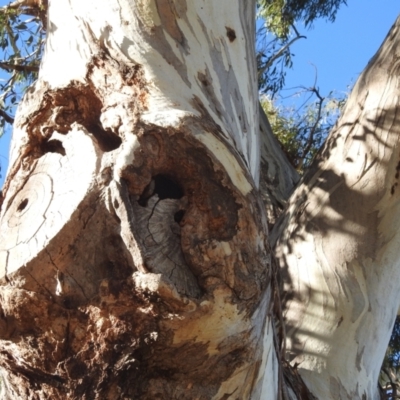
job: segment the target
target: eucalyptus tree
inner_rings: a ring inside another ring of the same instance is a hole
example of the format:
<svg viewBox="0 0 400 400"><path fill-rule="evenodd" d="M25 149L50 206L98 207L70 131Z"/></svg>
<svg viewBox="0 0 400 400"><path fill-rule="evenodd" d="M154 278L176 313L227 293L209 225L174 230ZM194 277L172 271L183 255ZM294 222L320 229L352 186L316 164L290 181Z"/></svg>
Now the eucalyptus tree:
<svg viewBox="0 0 400 400"><path fill-rule="evenodd" d="M346 0L257 0L257 15L261 21L258 25L257 56L259 85L261 90L273 97L285 86L286 69L293 67L293 45L300 39L306 39L305 34L300 32L304 29L310 28L317 19L323 19L334 22L338 11L340 7L347 4Z"/></svg>
<svg viewBox="0 0 400 400"><path fill-rule="evenodd" d="M358 81L340 119L313 165L301 180L280 149L264 114L259 112L254 35L255 1L117 0L50 0L46 17L47 39L37 81L27 91L16 113L9 169L1 198L0 251L0 358L4 399L287 399L378 399L378 375L399 305L398 187L399 171L398 57L400 40L399 19ZM267 223L282 214L270 233Z"/></svg>

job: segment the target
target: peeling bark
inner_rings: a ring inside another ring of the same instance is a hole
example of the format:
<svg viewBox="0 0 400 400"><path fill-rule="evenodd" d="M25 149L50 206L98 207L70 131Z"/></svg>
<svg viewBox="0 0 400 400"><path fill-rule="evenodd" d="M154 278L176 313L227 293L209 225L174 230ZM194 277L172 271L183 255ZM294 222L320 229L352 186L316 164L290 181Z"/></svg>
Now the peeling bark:
<svg viewBox="0 0 400 400"><path fill-rule="evenodd" d="M218 2L218 25L213 2L189 3L178 1L125 2L104 0L92 4L64 1L49 4L47 45L38 81L27 92L16 116L11 159L1 210L0 249L1 348L0 363L9 399L126 398L154 399L159 398L216 399L275 398L277 391L277 363L274 351L270 309L270 256L264 207L258 194L259 155L257 90L254 57L254 5L228 1Z"/></svg>
<svg viewBox="0 0 400 400"><path fill-rule="evenodd" d="M398 290L397 182L399 178L398 133L398 22L360 79L342 117L313 167L291 196L299 178L280 149L263 112L259 118L254 51L254 1L106 0L88 2L60 0L49 3L47 44L38 80L27 92L16 116L9 169L0 205L0 361L4 399L265 399L376 399L377 374L400 301ZM274 229L268 239L268 225Z"/></svg>

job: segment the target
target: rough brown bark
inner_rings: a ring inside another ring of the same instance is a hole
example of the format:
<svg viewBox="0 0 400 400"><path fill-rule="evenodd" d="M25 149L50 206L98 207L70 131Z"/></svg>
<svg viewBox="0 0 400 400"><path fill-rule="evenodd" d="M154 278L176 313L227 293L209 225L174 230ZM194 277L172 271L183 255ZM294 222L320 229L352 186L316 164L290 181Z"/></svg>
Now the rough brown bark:
<svg viewBox="0 0 400 400"><path fill-rule="evenodd" d="M10 167L3 192L0 219L0 361L5 399L272 399L376 398L376 374L398 302L397 182L398 178L398 22L359 82L341 120L316 163L289 201L289 206L272 234L281 271L270 257L266 211L271 227L283 209L298 179L276 143L263 113L259 122L254 53L254 2L227 0L195 2L180 0L153 0L149 1L99 0L95 3L60 0L50 3L47 46L38 82L28 91L16 117ZM393 310L380 297L382 288L387 286ZM277 284L282 275L285 295L281 301ZM293 365L284 360L285 349Z"/></svg>
<svg viewBox="0 0 400 400"><path fill-rule="evenodd" d="M246 360L254 360L251 333L224 336L232 314L252 315L266 287L268 268L260 205L252 193L245 196L233 187L218 161L191 137L186 127L176 130L137 123L135 127L139 151L118 182L112 181L112 161L102 165L99 159L122 142L118 136L94 127L102 101L87 87L73 85L55 93L46 87L31 91L25 101L31 105L36 98L46 99L30 113L20 110L26 118L22 124L31 139L18 165L28 165L26 171L20 167L8 181L3 208L3 283L1 290L3 322L1 363L7 371L7 381L15 398L32 397L26 393L37 386L37 398L105 398L110 399L128 396L135 398L210 398L218 392L220 385ZM221 331L214 336L200 330L201 326L213 325ZM85 169L92 174L84 181L81 161L76 158L85 158ZM53 227L56 231L53 238L41 249ZM189 125L201 127L205 123L195 119ZM87 186L82 196L77 187L84 182ZM217 321L212 316L212 308L217 308ZM43 135L43 131L52 133L51 139ZM63 111L54 116L54 109ZM251 388L242 387L243 394Z"/></svg>
<svg viewBox="0 0 400 400"><path fill-rule="evenodd" d="M233 14L231 2L220 3L227 19L221 32L214 32L210 1L204 9L182 1L154 1L147 3L104 2L98 6L103 13L95 23L84 8L61 1L50 5L48 42L39 81L27 91L16 118L10 168L3 192L4 200L1 209L0 259L1 275L0 361L8 399L110 399L247 398L262 391L262 370L272 357L273 349L265 348L264 330L269 327L270 263L264 207L258 195L257 142L258 117L257 104L248 102L256 92L253 50L245 50L247 59L230 59L233 46L253 46L254 10L238 1ZM53 72L61 56L75 60L62 77ZM189 68L199 57L190 49L200 43L206 61L193 72ZM108 24L113 17L120 19L125 42L119 43L117 28ZM153 46L148 64L139 63L148 46ZM167 88L170 79L179 79L183 88ZM187 28L199 28L195 42L191 42ZM242 68L247 65L246 75L237 76L235 67ZM174 89L184 94L180 105L174 95ZM124 19L132 13L129 27ZM161 63L166 69L157 75ZM171 41L177 50L170 51Z"/></svg>

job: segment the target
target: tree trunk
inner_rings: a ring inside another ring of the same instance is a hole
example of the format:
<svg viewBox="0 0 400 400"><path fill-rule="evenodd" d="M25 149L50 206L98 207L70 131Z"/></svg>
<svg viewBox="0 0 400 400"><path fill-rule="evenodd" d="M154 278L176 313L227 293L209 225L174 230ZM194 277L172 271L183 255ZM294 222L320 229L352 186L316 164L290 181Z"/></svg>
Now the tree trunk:
<svg viewBox="0 0 400 400"><path fill-rule="evenodd" d="M268 240L268 223L273 227L299 177L281 151L263 114L259 120L254 50L254 23L255 1L103 0L92 2L58 0L49 2L47 45L38 81L28 90L16 116L8 175L2 195L0 235L0 359L4 399L312 399L309 388L318 399L372 399L377 397L377 375L400 299L397 289L397 182L399 173L397 139L397 57L399 37L396 27L355 88L344 115L313 168L291 198L288 208L274 228L272 236L281 271L277 270ZM287 356L297 365L290 367L282 358L281 341L286 338ZM280 274L285 295L281 302L276 287ZM285 318L275 323L272 316L283 314Z"/></svg>
<svg viewBox="0 0 400 400"><path fill-rule="evenodd" d="M379 399L378 377L400 302L398 286L400 279L400 233L398 228L400 216L399 178L400 170L400 118L399 109L400 65L400 19L398 19L380 49L357 81L341 118L331 133L317 159L291 198L287 211L272 233L272 242L276 242L276 252L282 272L283 305L286 328L286 344L287 358L295 365L310 390L319 399Z"/></svg>
<svg viewBox="0 0 400 400"><path fill-rule="evenodd" d="M258 193L260 152L254 42L255 3L229 0L192 2L159 0L130 2L105 0L90 2L50 1L46 49L38 81L27 92L16 116L9 172L3 195L0 248L1 284L0 360L8 399L120 399L124 398L163 399L259 398L263 390L270 393L262 398L276 399L278 381L270 312L271 268L264 207Z"/></svg>

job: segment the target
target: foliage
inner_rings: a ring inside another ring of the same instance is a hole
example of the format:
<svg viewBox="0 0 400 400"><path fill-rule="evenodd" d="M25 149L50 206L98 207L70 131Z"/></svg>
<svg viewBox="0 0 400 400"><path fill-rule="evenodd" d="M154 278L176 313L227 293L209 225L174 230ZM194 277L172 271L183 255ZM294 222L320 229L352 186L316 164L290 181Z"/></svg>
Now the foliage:
<svg viewBox="0 0 400 400"><path fill-rule="evenodd" d="M302 21L307 29L316 19L323 18L333 21L340 6L346 4L346 0L258 0L257 60L259 72L259 87L263 94L262 105L268 117L272 127L290 161L301 172L308 166L325 139L345 101L344 97L336 97L331 93L325 97L321 96L317 88L304 89L314 96L314 100L297 109L278 105L276 97L285 84L285 70L293 66L293 54L290 48L296 41L306 37L299 33L295 24ZM36 79L39 65L42 56L45 32L43 26L45 10L41 8L27 7L23 6L8 6L0 9L0 68L3 72L0 81L0 137L6 124L12 124L14 111L26 87ZM382 369L380 383L386 394L387 399L395 398L400 389L400 319L397 318Z"/></svg>
<svg viewBox="0 0 400 400"><path fill-rule="evenodd" d="M389 344L388 349L386 360L391 366L392 367L399 371L400 371L400 353L398 349L400 349L400 317L398 316L395 323L394 327Z"/></svg>
<svg viewBox="0 0 400 400"><path fill-rule="evenodd" d="M322 97L317 89L314 87L304 90L312 96L314 95L315 100L309 102L297 109L280 105L274 100L266 96L262 96L261 104L270 122L272 128L289 160L296 169L301 173L311 162L315 155L322 145L331 129L336 121L343 106L346 98L334 97L333 92L329 93L328 97Z"/></svg>
<svg viewBox="0 0 400 400"><path fill-rule="evenodd" d="M31 1L24 5L24 2L12 3L5 7L0 8L0 51L1 55L0 62L0 138L2 135L7 125L11 125L14 121L13 115L18 104L25 90L37 77L39 66L43 51L45 32L43 28L45 19L45 3L42 3L37 6ZM0 176L2 171L2 167L0 162Z"/></svg>
<svg viewBox="0 0 400 400"><path fill-rule="evenodd" d="M259 90L263 93L268 93L272 98L284 87L285 81L286 70L292 67L293 63L292 59L293 55L290 50L290 46L297 40L306 37L298 34L292 39L281 38L269 33L265 25L260 25L257 31L257 51L256 55L257 59L258 79Z"/></svg>
<svg viewBox="0 0 400 400"><path fill-rule="evenodd" d="M400 316L397 316L384 360L382 365L379 382L383 391L382 398L390 400L400 398Z"/></svg>
<svg viewBox="0 0 400 400"><path fill-rule="evenodd" d="M317 18L324 18L334 22L339 7L343 4L347 4L346 0L258 0L259 14L265 21L268 30L277 36L283 38L289 38L291 26L297 21L304 21L306 27L311 25Z"/></svg>
<svg viewBox="0 0 400 400"><path fill-rule="evenodd" d="M0 86L0 137L3 132L6 123L12 124L15 107L19 102L26 87L28 86L36 79L43 50L44 37L40 9L37 13L31 8L7 6L0 9L0 49L2 57L0 61L0 69L4 71L1 75Z"/></svg>
<svg viewBox="0 0 400 400"><path fill-rule="evenodd" d="M257 59L259 75L259 86L261 91L268 94L273 97L284 87L285 79L285 72L287 68L291 68L293 64L293 55L290 49L293 44L298 40L306 36L301 35L295 26L296 22L303 22L306 28L311 26L314 21L319 18L324 18L334 22L337 11L342 4L346 4L346 0L258 0L258 17L259 19L257 35Z"/></svg>

